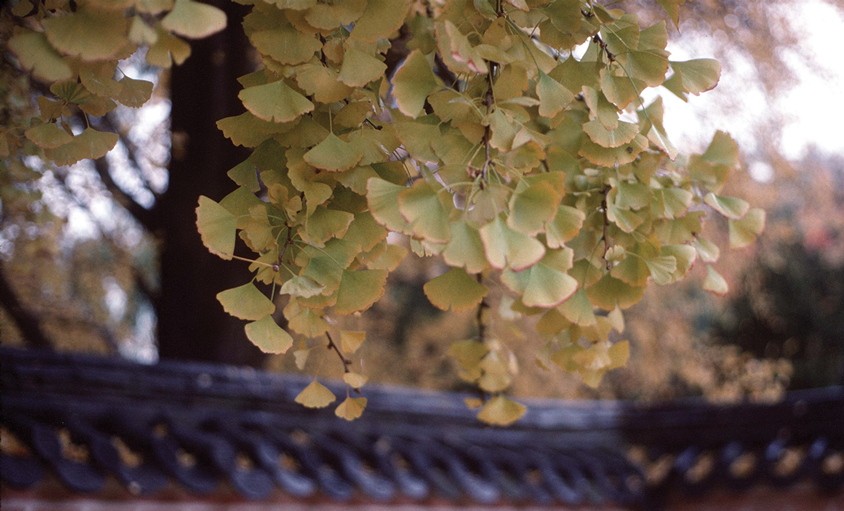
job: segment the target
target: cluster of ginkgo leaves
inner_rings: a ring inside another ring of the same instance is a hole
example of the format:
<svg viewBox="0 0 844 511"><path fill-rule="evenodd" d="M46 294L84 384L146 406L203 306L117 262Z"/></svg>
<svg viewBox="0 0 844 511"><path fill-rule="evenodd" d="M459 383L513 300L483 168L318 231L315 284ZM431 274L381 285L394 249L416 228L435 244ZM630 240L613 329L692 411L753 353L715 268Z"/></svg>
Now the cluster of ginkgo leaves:
<svg viewBox="0 0 844 511"><path fill-rule="evenodd" d="M376 0L235 0L253 7L242 24L262 63L261 69L240 79L244 114L220 120L218 126L233 143L254 149L248 159L227 172L238 187L219 202L200 196L196 223L207 249L225 259L246 259L255 275L252 281L217 295L226 312L247 321L245 335L265 352L292 353L301 369L314 347L328 345L342 359L347 386L358 389L367 379L350 369L350 357L365 340L365 332L338 330L326 316L364 312L382 296L388 275L408 253L403 245L388 242L388 233L406 235L415 254L439 257L450 269L424 285L430 303L444 310L477 310L478 336L456 342L451 349L463 379L477 385L488 396L477 417L488 423L507 425L522 416L525 407L504 396L514 370L501 341L489 335L487 294L496 279L513 298L513 313L538 316L537 328L547 342L537 350L537 362L579 375L586 384L597 385L605 372L627 363L628 342L610 342L611 330L624 330L623 310L640 301L650 280L660 286L682 279L698 259L711 264L719 258L718 246L700 236L705 216L712 210L729 219L731 248L751 244L764 228L764 212L737 198L720 195L729 172L738 165L737 147L728 134L718 132L702 155L680 156L665 134L661 99L646 105L641 97L645 88L661 86L685 100L717 85L721 66L711 58L674 62L666 51L667 27L663 21L642 29L636 16L586 0L462 0L440 1ZM22 27L8 45L37 77L58 81L51 88L59 102L43 99L42 116L25 135L56 163L103 155L110 148L105 133L86 131L74 136L59 120L73 104L92 116L88 106L130 96L143 103L131 79L114 80L116 62L145 42L149 62L162 65L185 59L188 46L176 36L200 37L223 27L218 11L190 0L78 1L75 10L60 1L34 4L43 32ZM296 399L307 407L325 407L336 400L331 392L315 380ZM351 421L362 413L367 400L347 396L335 413ZM81 43L74 38L105 20L120 27ZM726 281L709 265L704 288L723 295ZM298 342L273 319L279 295L289 297L282 312ZM385 55L395 44L405 54L390 77ZM678 0L659 0L676 25ZM234 255L238 237L255 257ZM54 14L44 7L53 2L66 12Z"/></svg>

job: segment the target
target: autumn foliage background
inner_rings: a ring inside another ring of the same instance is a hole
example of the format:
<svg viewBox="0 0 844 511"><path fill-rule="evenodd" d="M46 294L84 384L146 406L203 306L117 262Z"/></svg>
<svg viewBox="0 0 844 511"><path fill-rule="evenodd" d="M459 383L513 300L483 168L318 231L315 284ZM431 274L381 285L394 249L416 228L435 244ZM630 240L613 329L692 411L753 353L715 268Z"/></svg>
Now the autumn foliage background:
<svg viewBox="0 0 844 511"><path fill-rule="evenodd" d="M294 357L264 356L252 349L242 333L242 326L220 318L207 331L198 326L208 316L225 318L202 274L221 290L246 281L231 264L223 277L198 243L179 248L182 238L196 237L193 212L200 193L219 199L228 192L225 172L245 157L216 131L216 120L240 113L235 78L249 72L254 62L237 54L246 50L238 20L244 10L220 1L230 18L226 32L207 41L192 41L193 54L183 66L162 74L138 60L131 64L139 74L157 82L150 111L121 108L102 118L103 129L120 135L119 151L91 164L52 168L32 159L4 160L1 180L0 256L3 281L26 315L55 349L117 354L150 362L162 357L219 361L294 371ZM493 326L513 376L510 391L515 396L665 399L699 394L716 400L774 399L786 389L828 385L844 381L844 181L844 158L812 148L797 160L780 152L785 116L772 105L741 126L740 140L755 140L749 152L742 153L744 170L761 161L771 169L767 180L736 171L727 192L745 198L768 212L767 231L753 247L723 255L717 269L730 282L731 293L722 299L701 291L706 265L698 264L686 281L666 287L650 286L643 301L625 314L625 338L630 340L631 358L626 368L612 371L595 390L535 359L540 340L534 330L536 319L517 317L509 308L512 299L499 289L491 288L491 312L503 319ZM342 317L339 328L368 332L359 354L369 381L451 390L470 390L447 351L453 342L475 335L475 311L445 313L429 304L422 285L447 269L439 259L408 257L390 277L385 295L366 315ZM732 2L711 0L685 3L680 9L681 26L668 32L673 45L691 45L690 56L717 57L730 75L730 66L743 69L767 98L783 93L800 78L784 57L789 49L799 51L802 34L788 19L800 2ZM4 47L1 123L10 127L36 112L40 84L18 70ZM720 112L709 110L707 119L689 117L705 134L683 151L702 152L716 127L732 132L742 108L742 85L721 80ZM0 311L0 336L4 345L36 345L11 317L6 292ZM652 2L622 2L646 26L665 16ZM314 355L305 369L327 377L342 377L344 366ZM214 166L224 178L199 190L195 173ZM711 220L706 235L725 246L726 224ZM14 4L2 8L2 39L10 38ZM197 302L195 319L182 305L188 300ZM184 142L208 138L202 148ZM695 44L712 52L701 56Z"/></svg>

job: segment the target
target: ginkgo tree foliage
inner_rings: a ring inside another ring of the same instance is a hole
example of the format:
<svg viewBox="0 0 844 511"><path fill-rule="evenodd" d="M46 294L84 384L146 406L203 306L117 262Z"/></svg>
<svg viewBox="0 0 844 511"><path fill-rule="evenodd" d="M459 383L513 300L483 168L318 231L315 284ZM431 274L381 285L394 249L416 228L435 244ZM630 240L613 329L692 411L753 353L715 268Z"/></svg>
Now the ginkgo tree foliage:
<svg viewBox="0 0 844 511"><path fill-rule="evenodd" d="M254 279L217 295L224 310L245 322L246 337L267 353L291 353L300 369L316 347L335 351L343 365L348 392L335 413L351 421L364 411L366 398L350 396L367 381L351 360L367 334L338 329L331 315L359 314L381 298L388 275L409 254L404 244L391 242L403 235L416 255L440 258L448 270L424 285L430 303L443 310L476 310L477 336L456 341L450 349L462 378L483 390L478 419L503 426L520 418L526 407L505 397L514 370L502 342L491 335L488 296L493 286L511 295L513 312L537 317L536 327L546 342L536 350L538 364L575 374L595 387L607 371L625 365L630 350L627 341L611 343L611 332L624 330L623 310L640 301L650 281L661 286L683 279L698 260L708 265L704 288L720 295L727 292L727 282L711 266L719 257L720 247L700 235L707 215L726 217L731 249L750 245L764 228L765 214L741 199L720 194L730 171L738 167L738 148L727 133L717 132L703 155L680 155L664 129L662 100L644 101L645 89L661 87L685 100L715 87L721 68L712 58L673 62L667 49L667 22L641 27L635 15L588 0L234 0L252 6L242 25L258 56L259 70L240 78L243 113L216 123L231 143L253 149L249 158L228 171L234 190L223 198L198 197L197 226L206 247L220 257L250 266ZM7 43L21 67L49 85L50 95L37 97L40 115L27 126L9 127L0 135L0 152L36 154L60 166L102 156L116 144L117 135L96 130L88 120L123 104L135 108L149 99L153 84L124 75L118 63L142 47L150 64L166 67L190 57L190 45L183 38L201 38L224 28L227 19L219 9L191 0L22 0L12 8L20 23ZM314 380L296 399L307 407L326 407L337 400L328 388ZM384 60L393 46L401 46L402 59L394 73ZM676 26L679 0L658 0ZM281 302L286 329L275 320ZM73 117L85 119L85 126L68 122Z"/></svg>

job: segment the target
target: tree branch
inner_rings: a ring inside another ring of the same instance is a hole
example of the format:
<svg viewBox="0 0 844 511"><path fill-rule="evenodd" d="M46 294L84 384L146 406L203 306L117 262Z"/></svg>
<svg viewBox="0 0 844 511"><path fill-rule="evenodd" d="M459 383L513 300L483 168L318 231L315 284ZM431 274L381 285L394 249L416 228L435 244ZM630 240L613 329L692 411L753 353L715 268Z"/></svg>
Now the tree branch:
<svg viewBox="0 0 844 511"><path fill-rule="evenodd" d="M45 334L41 327L40 320L23 306L18 299L17 295L5 276L5 268L0 263L0 304L9 314L17 325L23 335L24 339L29 347L53 350L52 343Z"/></svg>
<svg viewBox="0 0 844 511"><path fill-rule="evenodd" d="M157 215L151 210L147 209L138 203L130 196L121 190L118 185L114 182L110 174L109 165L104 157L94 160L94 166L101 180L115 201L117 202L125 209L149 232L154 232L158 227Z"/></svg>

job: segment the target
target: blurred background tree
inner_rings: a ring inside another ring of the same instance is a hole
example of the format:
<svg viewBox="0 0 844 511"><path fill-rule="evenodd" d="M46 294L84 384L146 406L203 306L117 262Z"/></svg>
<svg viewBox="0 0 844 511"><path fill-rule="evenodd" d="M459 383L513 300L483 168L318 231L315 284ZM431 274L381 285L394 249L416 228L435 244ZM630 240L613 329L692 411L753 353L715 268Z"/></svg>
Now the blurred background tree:
<svg viewBox="0 0 844 511"><path fill-rule="evenodd" d="M718 269L731 282L732 292L725 300L701 292L701 277L679 285L649 290L645 300L628 315L627 332L633 350L628 368L610 374L598 389L589 389L559 371L545 371L532 358L539 340L528 335L530 320L520 319L496 332L521 370L512 391L517 395L557 397L626 397L650 399L702 394L714 399L775 398L783 389L841 383L844 364L842 269L844 265L844 162L832 152L843 148L819 134L815 148L799 141L806 137L805 112L819 110L834 97L802 92L819 78L842 80L839 61L827 57L817 26L844 28L843 9L834 0L806 2L791 0L738 2L701 0L681 6L679 32L671 28L669 49L676 57L715 56L724 67L720 86L665 121L668 131L685 151L702 150L716 128L727 129L739 142L748 173L731 185L769 212L768 231L756 247L722 259ZM222 198L232 187L224 173L245 156L216 130L215 120L240 113L235 79L253 67L239 22L245 11L231 1L213 1L230 16L227 30L191 44L193 53L184 65L162 74L138 61L135 69L157 82L155 102L139 110L121 108L104 118L120 136L117 150L94 162L50 169L36 160L4 161L0 181L0 301L2 343L117 354L146 362L167 358L215 361L285 370L293 360L264 356L243 337L242 323L223 314L215 293L243 282L245 277L203 249L196 231L193 212L198 194ZM472 333L472 314L445 314L429 305L421 285L444 270L433 260L408 259L393 276L387 295L363 318L347 318L350 328L370 332L362 354L370 380L444 389L464 388L446 354L451 343ZM0 124L13 125L16 118L31 115L38 85L14 69L4 49ZM639 13L644 23L655 22L660 12L650 0L623 3ZM0 37L8 40L12 2L2 10ZM493 298L499 315L512 316L505 296ZM675 97L665 110L677 110L682 100Z"/></svg>

